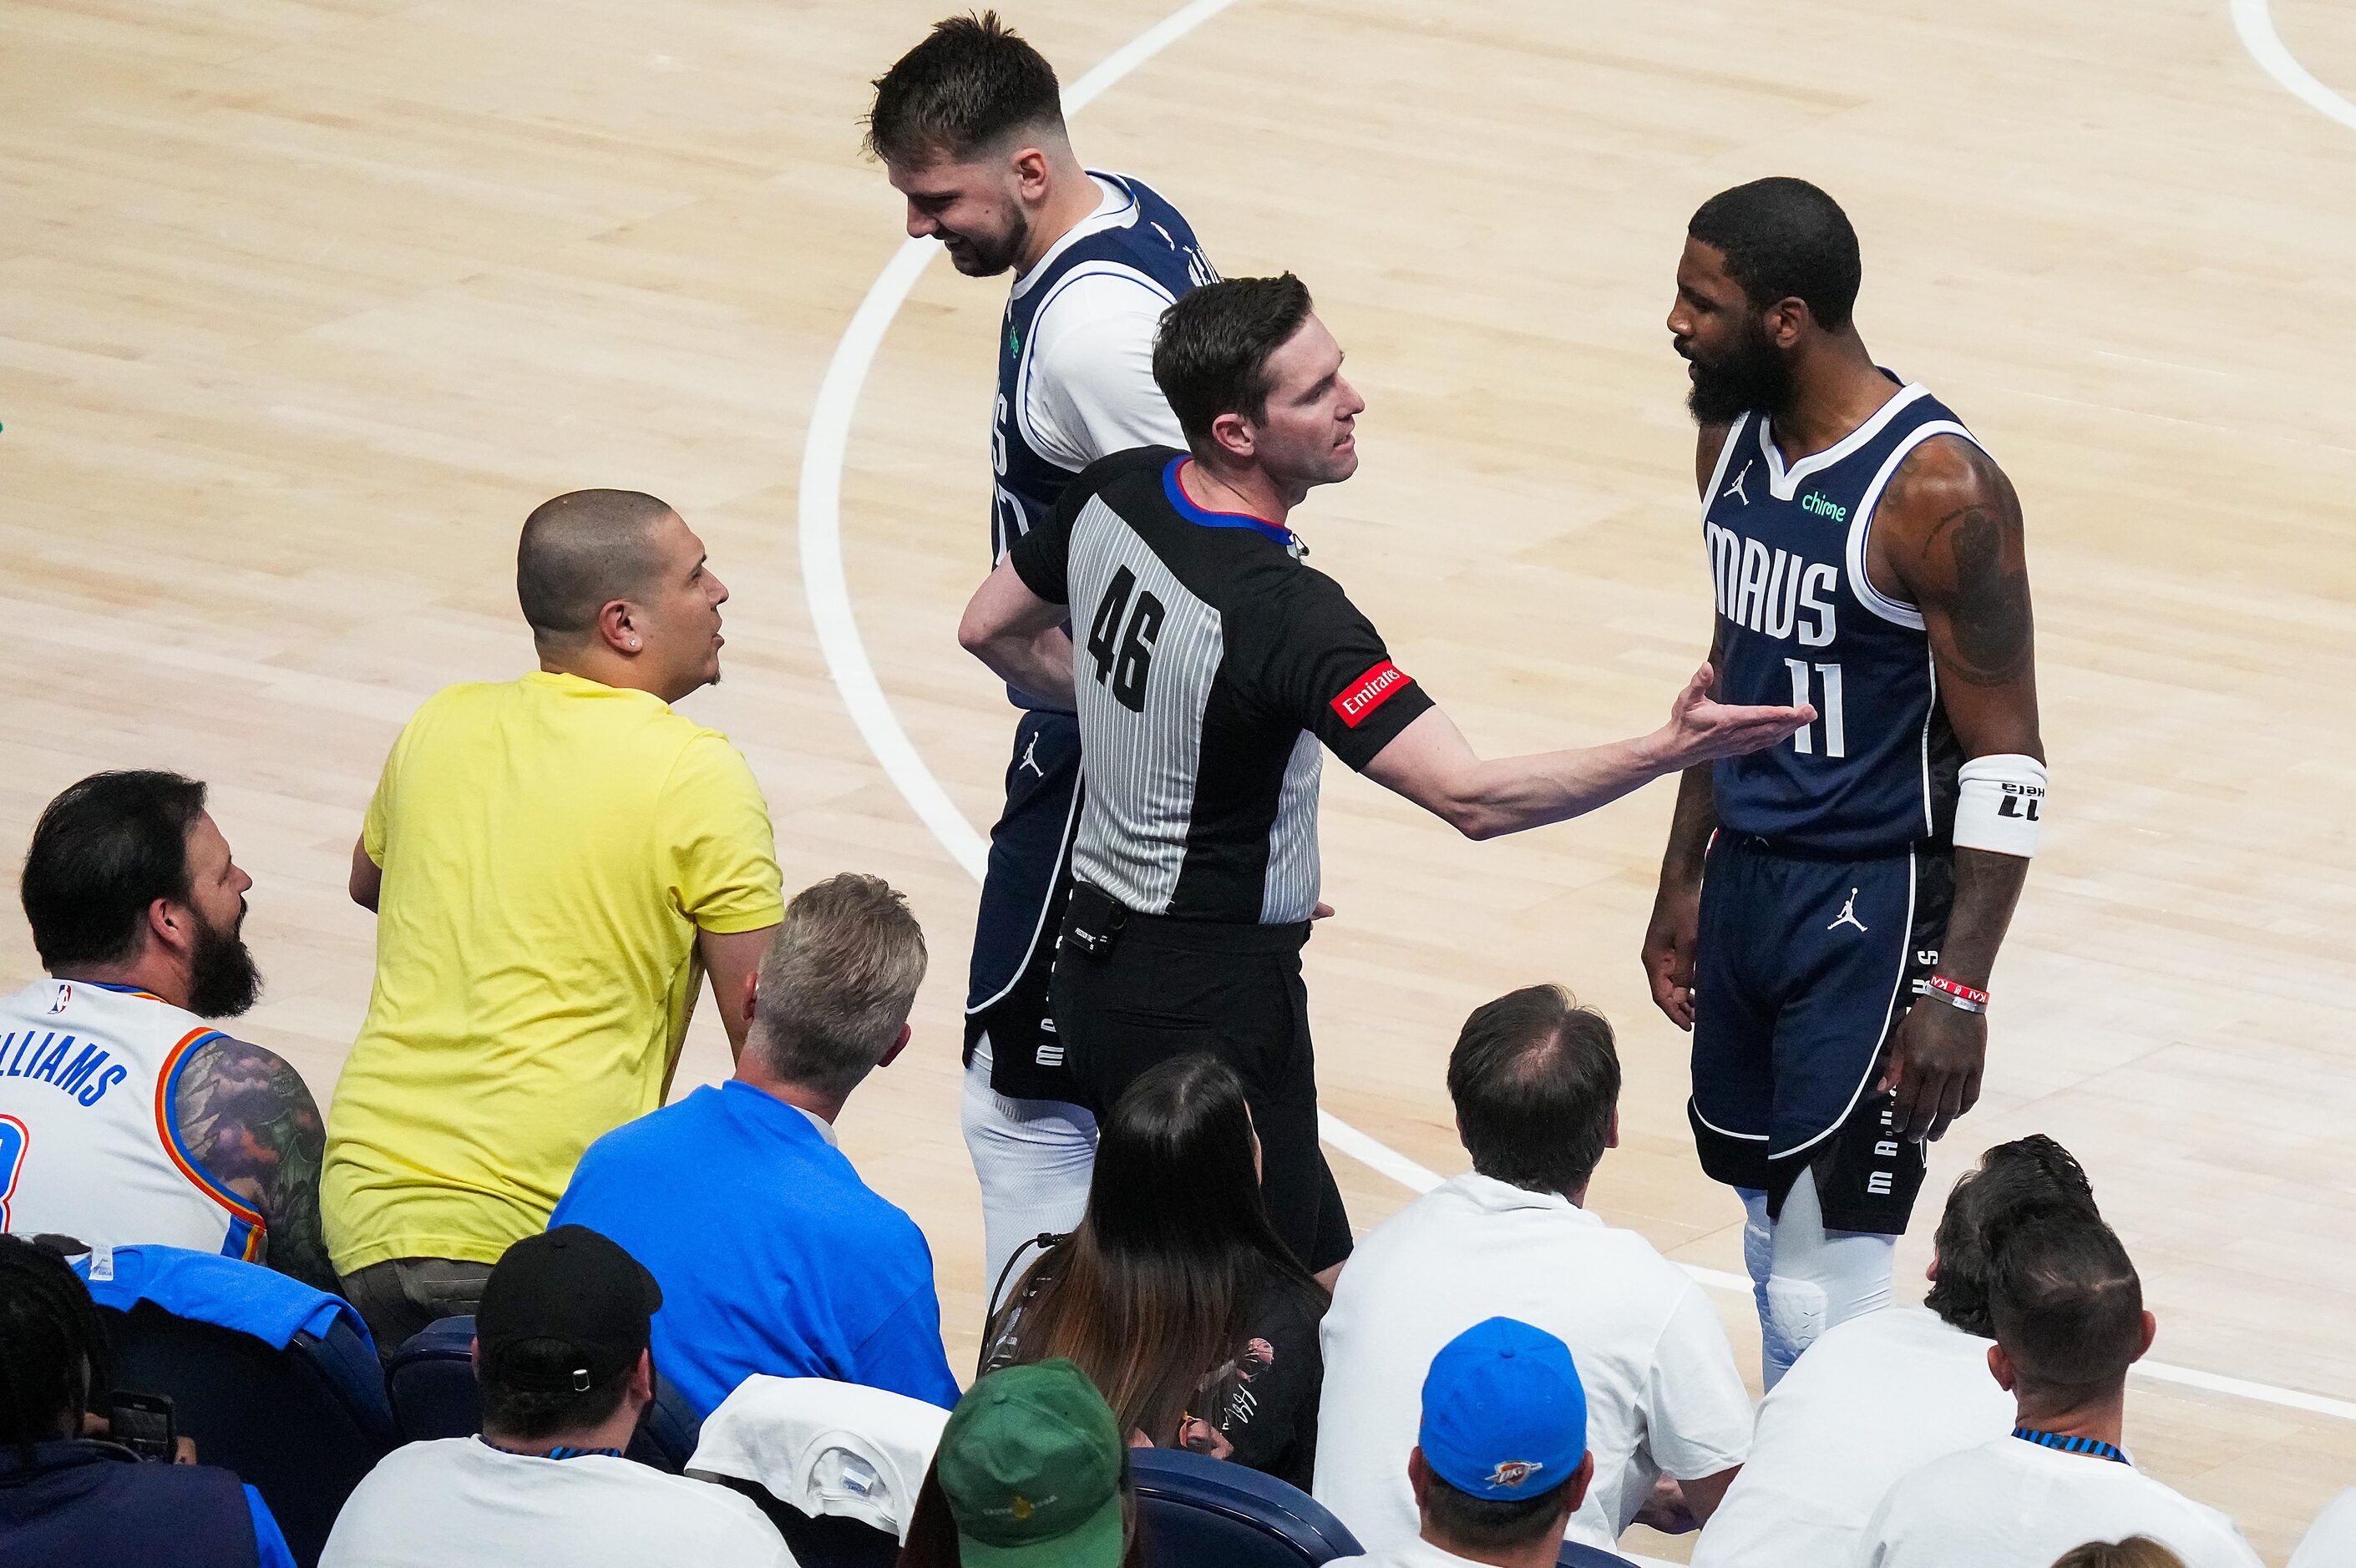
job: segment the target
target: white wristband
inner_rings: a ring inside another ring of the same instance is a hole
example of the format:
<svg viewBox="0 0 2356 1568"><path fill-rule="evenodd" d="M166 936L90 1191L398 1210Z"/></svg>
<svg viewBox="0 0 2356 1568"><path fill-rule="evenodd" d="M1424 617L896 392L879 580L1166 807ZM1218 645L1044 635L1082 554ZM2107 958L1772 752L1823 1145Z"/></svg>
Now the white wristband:
<svg viewBox="0 0 2356 1568"><path fill-rule="evenodd" d="M2026 858L2033 857L2039 846L2048 779L2046 765L2031 756L2015 753L1976 757L1963 763L1958 773L1959 791L1952 840L1955 846Z"/></svg>

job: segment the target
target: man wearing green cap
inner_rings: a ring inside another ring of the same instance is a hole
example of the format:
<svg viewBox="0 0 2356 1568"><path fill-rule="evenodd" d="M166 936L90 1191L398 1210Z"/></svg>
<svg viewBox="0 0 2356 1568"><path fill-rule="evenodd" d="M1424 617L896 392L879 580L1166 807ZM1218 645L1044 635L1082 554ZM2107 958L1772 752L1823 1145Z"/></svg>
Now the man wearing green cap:
<svg viewBox="0 0 2356 1568"><path fill-rule="evenodd" d="M1125 1446L1110 1409L1087 1377L1068 1359L1058 1358L995 1372L978 1382L958 1403L944 1429L935 1462L936 1476L956 1524L961 1568L1118 1568L1130 1557L1132 1541L1126 1492Z"/></svg>

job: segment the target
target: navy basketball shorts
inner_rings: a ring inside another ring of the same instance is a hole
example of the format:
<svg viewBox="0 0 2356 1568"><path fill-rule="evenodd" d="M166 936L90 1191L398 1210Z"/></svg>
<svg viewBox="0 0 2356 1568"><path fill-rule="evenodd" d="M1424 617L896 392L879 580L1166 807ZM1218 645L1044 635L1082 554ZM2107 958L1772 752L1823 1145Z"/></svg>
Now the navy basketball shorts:
<svg viewBox="0 0 2356 1568"><path fill-rule="evenodd" d="M1077 1092L1064 1066L1064 1051L1051 1015L1049 992L1057 943L1070 891L1070 850L1078 818L1081 745L1076 718L1069 713L1027 709L1019 723L1005 778L1005 806L992 829L969 968L963 1056L969 1064L978 1039L986 1032L991 1043L991 1088L1009 1098L1075 1101Z"/></svg>
<svg viewBox="0 0 2356 1568"><path fill-rule="evenodd" d="M1935 967L1953 898L1952 859L1946 849L1921 849L1863 861L1802 858L1741 835L1720 831L1707 854L1697 943L1690 1119L1704 1170L1720 1182L1765 1190L1774 1216L1802 1170L1813 1170L1827 1229L1902 1235L1925 1174L1925 1146L1897 1136L1890 1095L1875 1090L1883 1057L1903 1017Z"/></svg>

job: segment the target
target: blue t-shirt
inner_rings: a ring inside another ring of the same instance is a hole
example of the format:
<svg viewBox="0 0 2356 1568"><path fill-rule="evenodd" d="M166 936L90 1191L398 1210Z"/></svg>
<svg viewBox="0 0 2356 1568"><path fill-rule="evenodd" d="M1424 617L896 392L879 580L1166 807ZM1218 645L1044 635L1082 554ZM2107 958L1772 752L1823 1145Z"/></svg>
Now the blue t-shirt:
<svg viewBox="0 0 2356 1568"><path fill-rule="evenodd" d="M704 1417L749 1374L819 1377L884 1389L949 1407L960 1392L946 1360L929 1247L912 1219L871 1189L802 1111L750 1084L730 1080L632 1122L599 1138L584 1155L549 1223L584 1225L617 1242L654 1275L665 1298L651 1325L655 1365Z"/></svg>

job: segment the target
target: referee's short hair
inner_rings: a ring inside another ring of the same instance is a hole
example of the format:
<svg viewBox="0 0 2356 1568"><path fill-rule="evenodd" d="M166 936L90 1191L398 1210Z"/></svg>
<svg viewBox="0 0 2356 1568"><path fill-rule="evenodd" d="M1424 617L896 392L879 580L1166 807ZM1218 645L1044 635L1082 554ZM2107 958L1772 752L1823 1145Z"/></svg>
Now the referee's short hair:
<svg viewBox="0 0 2356 1568"><path fill-rule="evenodd" d="M1185 293L1163 312L1152 355L1151 372L1190 445L1199 454L1207 447L1213 424L1221 414L1237 412L1256 422L1263 420L1272 384L1267 362L1308 320L1313 304L1306 285L1288 272L1274 278L1235 278L1206 283Z"/></svg>
<svg viewBox="0 0 2356 1568"><path fill-rule="evenodd" d="M1585 1187L1608 1144L1622 1078L1610 1022L1558 985L1537 985L1514 991L1472 1011L1449 1060L1448 1081L1462 1140L1478 1173L1527 1189L1571 1195Z"/></svg>
<svg viewBox="0 0 2356 1568"><path fill-rule="evenodd" d="M865 148L888 164L926 165L937 159L963 160L1021 130L1063 126L1059 85L1055 70L1038 50L1002 23L994 9L940 20L928 36L873 81L874 98L866 122Z"/></svg>
<svg viewBox="0 0 2356 1568"><path fill-rule="evenodd" d="M776 1078L830 1094L846 1094L877 1067L905 1023L928 962L923 933L904 896L878 877L843 872L804 890L791 900L761 962L755 1010L745 1047Z"/></svg>
<svg viewBox="0 0 2356 1568"><path fill-rule="evenodd" d="M1762 310L1786 298L1800 298L1820 327L1836 332L1848 324L1861 283L1861 261L1857 233L1842 208L1828 194L1804 179L1771 176L1729 189L1705 202L1689 221L1689 237L1721 251L1727 274L1741 288L1753 308Z"/></svg>

